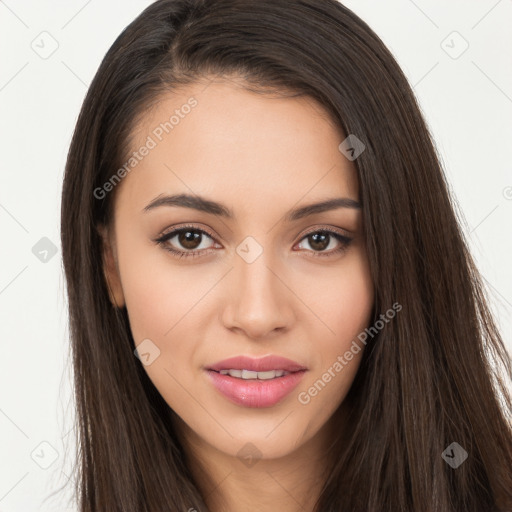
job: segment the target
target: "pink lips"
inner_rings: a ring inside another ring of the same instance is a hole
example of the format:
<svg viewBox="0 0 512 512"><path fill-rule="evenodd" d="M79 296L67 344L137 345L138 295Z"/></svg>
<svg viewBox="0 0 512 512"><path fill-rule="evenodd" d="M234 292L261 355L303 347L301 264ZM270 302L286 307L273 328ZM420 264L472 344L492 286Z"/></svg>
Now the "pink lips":
<svg viewBox="0 0 512 512"><path fill-rule="evenodd" d="M292 391L300 382L307 370L302 364L277 356L269 356L259 359L254 359L244 356L240 356L224 360L206 368L209 378L218 391L235 404L247 407L259 408L270 407L278 403ZM243 379L221 374L218 371L228 369L242 369L260 372L274 370L283 370L291 373L268 380L250 379Z"/></svg>

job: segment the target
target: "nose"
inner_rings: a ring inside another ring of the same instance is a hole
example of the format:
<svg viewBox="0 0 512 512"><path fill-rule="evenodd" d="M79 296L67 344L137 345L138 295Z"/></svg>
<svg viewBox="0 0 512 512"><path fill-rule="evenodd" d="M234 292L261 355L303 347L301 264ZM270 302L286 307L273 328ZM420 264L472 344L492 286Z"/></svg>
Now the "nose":
<svg viewBox="0 0 512 512"><path fill-rule="evenodd" d="M253 339L260 339L271 336L277 332L290 328L294 319L293 306L293 292L288 288L282 266L277 265L275 259L271 262L270 251L265 250L256 260L249 263L241 257L234 255L234 268L230 273L229 278L230 282L226 284L228 288L228 296L222 316L225 327L229 329L242 331L246 337Z"/></svg>

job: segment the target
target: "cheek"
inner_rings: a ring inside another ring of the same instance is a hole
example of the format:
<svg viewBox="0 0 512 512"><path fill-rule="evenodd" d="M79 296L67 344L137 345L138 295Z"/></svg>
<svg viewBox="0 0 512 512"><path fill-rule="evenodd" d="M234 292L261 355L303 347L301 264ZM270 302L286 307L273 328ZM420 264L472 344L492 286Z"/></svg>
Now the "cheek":
<svg viewBox="0 0 512 512"><path fill-rule="evenodd" d="M221 279L226 270L225 265L188 265L178 266L164 250L153 246L146 247L125 241L125 247L133 247L130 251L125 250L119 262L121 278L132 335L136 346L148 339L152 342L151 346L158 355L151 364L143 366L155 386L173 408L186 407L189 397L183 388L192 390L194 386L192 368L199 368L201 353L201 345L210 319L208 315L214 307L212 290Z"/></svg>
<svg viewBox="0 0 512 512"><path fill-rule="evenodd" d="M197 366L195 359L200 347L202 324L205 320L201 314L201 298L205 296L219 278L222 270L207 273L192 267L174 267L169 260L172 257L161 250L152 247L148 249L138 249L124 253L124 260L120 262L120 270L131 331L136 346L148 339L152 342L149 346L158 354L144 369L155 386L170 406L175 410L186 410L190 405L190 396L186 390L194 390L191 368Z"/></svg>
<svg viewBox="0 0 512 512"><path fill-rule="evenodd" d="M172 261L172 256L163 249L150 244L141 244L139 240L130 240L129 234L125 240L119 242L119 252L122 256L119 261L122 284L133 336L136 344L145 338L155 338L163 341L172 337L172 334L182 326L182 320L194 315L194 309L208 291L222 275L223 268L215 269L200 265L178 266Z"/></svg>
<svg viewBox="0 0 512 512"><path fill-rule="evenodd" d="M347 253L345 258L336 266L320 267L300 284L300 293L317 318L318 341L325 340L325 345L329 354L333 350L344 350L358 334L366 328L370 320L374 301L374 293L368 260L364 251L357 246L354 251Z"/></svg>
<svg viewBox="0 0 512 512"><path fill-rule="evenodd" d="M351 270L346 272L340 280L340 284L332 292L330 306L328 309L328 315L332 320L332 327L341 343L340 349L351 342L357 335L367 327L372 310L374 300L373 285L371 281L369 273L362 265L358 263Z"/></svg>
<svg viewBox="0 0 512 512"><path fill-rule="evenodd" d="M314 397L318 404L332 412L344 398L350 387L360 364L365 346L357 337L370 323L374 300L374 292L368 262L364 252L358 250L350 254L336 270L331 269L316 273L314 283L309 279L307 284L309 288L308 304L314 304L314 311L316 315L311 326L316 343L316 371L312 373L307 383L308 388L303 390L307 395L302 403Z"/></svg>

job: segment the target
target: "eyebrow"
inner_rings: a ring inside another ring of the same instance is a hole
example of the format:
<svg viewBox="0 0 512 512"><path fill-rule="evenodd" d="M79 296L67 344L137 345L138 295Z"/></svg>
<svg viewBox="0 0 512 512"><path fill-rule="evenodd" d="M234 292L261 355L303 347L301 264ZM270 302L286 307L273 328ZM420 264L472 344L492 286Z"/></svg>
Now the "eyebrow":
<svg viewBox="0 0 512 512"><path fill-rule="evenodd" d="M210 214L228 219L233 219L234 215L232 211L225 206L217 202L196 195L180 194L174 195L160 195L150 202L143 210L143 212L149 211L161 206L190 208ZM335 209L342 208L361 209L361 204L357 201L350 198L341 197L339 198L333 198L307 205L291 210L285 215L284 220L290 222L298 220L311 215Z"/></svg>

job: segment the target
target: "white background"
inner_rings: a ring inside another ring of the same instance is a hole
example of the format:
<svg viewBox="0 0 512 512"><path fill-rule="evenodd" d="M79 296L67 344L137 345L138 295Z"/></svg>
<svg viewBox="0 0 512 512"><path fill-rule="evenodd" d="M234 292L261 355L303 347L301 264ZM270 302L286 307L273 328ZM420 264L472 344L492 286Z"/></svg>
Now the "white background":
<svg viewBox="0 0 512 512"><path fill-rule="evenodd" d="M74 453L72 426L73 410L65 298L59 238L60 194L66 155L81 103L100 61L121 30L151 2L131 0L122 2L85 0L24 1L0 0L0 104L1 108L0 215L1 234L0 297L1 360L0 375L0 512L74 511L66 491L42 503L44 498L67 480ZM345 3L375 30L392 51L413 86L438 147L450 183L466 221L465 229L474 255L491 293L491 302L508 348L512 354L512 272L509 259L512 252L512 68L511 0L388 0L384 1L350 0ZM32 252L33 246L45 236L56 246L57 253L44 264ZM56 51L44 60L31 46L42 46L41 37L47 50L58 43ZM452 58L464 44L455 31L470 45L458 58ZM39 466L52 463L52 454L57 458L46 470Z"/></svg>

